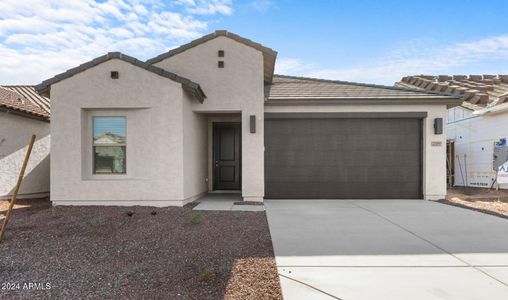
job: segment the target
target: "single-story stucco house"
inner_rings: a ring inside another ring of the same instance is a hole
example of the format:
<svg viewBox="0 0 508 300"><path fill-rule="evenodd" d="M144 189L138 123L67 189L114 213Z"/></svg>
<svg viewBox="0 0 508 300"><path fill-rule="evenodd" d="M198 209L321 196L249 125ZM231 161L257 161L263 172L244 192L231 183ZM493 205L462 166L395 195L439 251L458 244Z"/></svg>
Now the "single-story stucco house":
<svg viewBox="0 0 508 300"><path fill-rule="evenodd" d="M11 197L16 185L30 139L33 134L37 136L25 174L25 178L18 194L18 198L33 198L48 197L50 189L50 100L39 95L32 86L14 85L16 86L0 86L0 199L7 199Z"/></svg>
<svg viewBox="0 0 508 300"><path fill-rule="evenodd" d="M117 52L107 54L49 79L35 87L39 93L52 99L51 146L51 199L54 205L149 205L157 206L184 205L212 191L238 191L246 201L262 201L266 199L311 198L356 199L442 199L446 193L446 136L440 128L448 108L460 104L461 99L443 93L356 83L277 75L273 74L277 52L271 49L227 31L217 31L144 62Z"/></svg>

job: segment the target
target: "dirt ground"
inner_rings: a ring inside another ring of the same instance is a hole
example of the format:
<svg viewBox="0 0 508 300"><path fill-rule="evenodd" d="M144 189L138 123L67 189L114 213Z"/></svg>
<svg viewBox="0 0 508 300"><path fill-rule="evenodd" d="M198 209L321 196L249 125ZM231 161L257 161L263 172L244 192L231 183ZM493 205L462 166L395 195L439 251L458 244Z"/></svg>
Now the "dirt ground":
<svg viewBox="0 0 508 300"><path fill-rule="evenodd" d="M281 299L281 292L265 212L194 212L189 205L183 208L115 207L51 207L48 199L20 201L14 212L4 240L0 245L0 298L30 298L141 299ZM0 201L0 219L5 213L8 201Z"/></svg>
<svg viewBox="0 0 508 300"><path fill-rule="evenodd" d="M448 190L446 200L440 202L473 209L502 217L508 218L508 190L501 190L478 188L455 187Z"/></svg>

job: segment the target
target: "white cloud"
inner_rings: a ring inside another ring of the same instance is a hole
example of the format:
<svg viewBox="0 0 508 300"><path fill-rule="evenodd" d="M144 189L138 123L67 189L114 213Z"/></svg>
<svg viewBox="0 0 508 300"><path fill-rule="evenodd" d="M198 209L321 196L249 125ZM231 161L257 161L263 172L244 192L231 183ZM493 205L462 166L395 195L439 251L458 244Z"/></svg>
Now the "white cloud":
<svg viewBox="0 0 508 300"><path fill-rule="evenodd" d="M181 5L185 7L188 13L206 15L221 14L225 15L229 15L233 13L232 4L232 0L176 0L176 3Z"/></svg>
<svg viewBox="0 0 508 300"><path fill-rule="evenodd" d="M300 75L305 72L313 69L315 68L311 65L304 62L300 59L292 58L281 58L276 60L275 73L278 74L287 74Z"/></svg>
<svg viewBox="0 0 508 300"><path fill-rule="evenodd" d="M270 8L275 7L275 4L270 0L255 0L250 3L250 7L251 7L255 10L262 13L267 12Z"/></svg>
<svg viewBox="0 0 508 300"><path fill-rule="evenodd" d="M162 0L108 0L99 2L92 0L69 1L61 0L1 0L0 8L0 84L34 84L110 51L121 51L142 59L149 58L206 33L211 20L209 15L232 14L232 0L178 0L179 5L174 5ZM201 19L203 14L207 15L206 19Z"/></svg>
<svg viewBox="0 0 508 300"><path fill-rule="evenodd" d="M417 40L411 41L381 57L348 68L321 68L304 64L299 59L287 59L278 62L277 70L285 71L290 74L341 80L378 83L390 85L407 75L444 73L453 68L462 67L491 60L502 60L508 58L508 34L471 41L444 45L436 45L428 40Z"/></svg>

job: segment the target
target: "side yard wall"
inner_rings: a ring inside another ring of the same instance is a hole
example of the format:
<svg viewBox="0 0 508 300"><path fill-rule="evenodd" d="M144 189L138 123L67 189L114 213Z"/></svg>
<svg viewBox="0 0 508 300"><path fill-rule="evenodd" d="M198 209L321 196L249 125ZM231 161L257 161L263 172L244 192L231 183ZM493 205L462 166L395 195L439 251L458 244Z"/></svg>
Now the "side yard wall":
<svg viewBox="0 0 508 300"><path fill-rule="evenodd" d="M32 133L37 135L36 142L32 151L30 158L20 190L17 198L33 198L47 196L50 190L50 123L36 120L25 117L3 112L0 112L0 199L10 198L15 188Z"/></svg>

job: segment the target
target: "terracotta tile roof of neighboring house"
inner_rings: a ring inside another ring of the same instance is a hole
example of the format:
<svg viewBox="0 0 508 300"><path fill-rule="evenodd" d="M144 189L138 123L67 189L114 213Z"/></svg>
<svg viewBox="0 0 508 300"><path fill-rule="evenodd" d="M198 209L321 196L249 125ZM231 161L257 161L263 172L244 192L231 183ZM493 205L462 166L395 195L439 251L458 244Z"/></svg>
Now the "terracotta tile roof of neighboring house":
<svg viewBox="0 0 508 300"><path fill-rule="evenodd" d="M341 81L291 76L279 75L274 75L273 83L265 86L265 96L268 103L276 101L280 103L283 101L298 100L363 100L408 100L423 99L448 102L451 104L459 104L460 100L445 93L432 92L414 89L391 87L378 85L357 83Z"/></svg>
<svg viewBox="0 0 508 300"><path fill-rule="evenodd" d="M48 98L38 95L33 87L24 85L14 86L11 85L7 86L0 86L0 110L3 108L20 114L42 120L49 121L50 117L50 101Z"/></svg>
<svg viewBox="0 0 508 300"><path fill-rule="evenodd" d="M126 139L125 136L118 135L110 132L106 132L97 137L94 137L94 143L99 144L125 144Z"/></svg>
<svg viewBox="0 0 508 300"><path fill-rule="evenodd" d="M165 77L182 84L182 88L196 97L199 101L203 102L206 97L199 84L188 79L149 64L138 60L133 57L117 52L109 52L108 54L101 56L90 61L68 70L49 79L44 81L40 85L35 86L35 90L40 94L49 94L51 85L65 79L75 75L97 65L112 59L119 59L156 74Z"/></svg>
<svg viewBox="0 0 508 300"><path fill-rule="evenodd" d="M434 76L430 75L419 75L403 77L401 81L394 84L398 87L415 88L429 91L444 92L456 95L464 101L462 106L472 110L479 110L486 106L493 106L504 102L508 102L508 75L455 75L451 76L445 75Z"/></svg>
<svg viewBox="0 0 508 300"><path fill-rule="evenodd" d="M277 54L277 52L270 48L264 46L251 40L242 37L236 34L229 32L225 30L218 30L213 33L204 36L189 43L176 48L148 60L147 59L147 63L152 64L159 62L167 58L183 52L191 48L204 43L208 41L217 37L222 36L230 38L236 41L251 47L255 48L263 53L264 63L264 82L271 82L273 76L275 61Z"/></svg>

